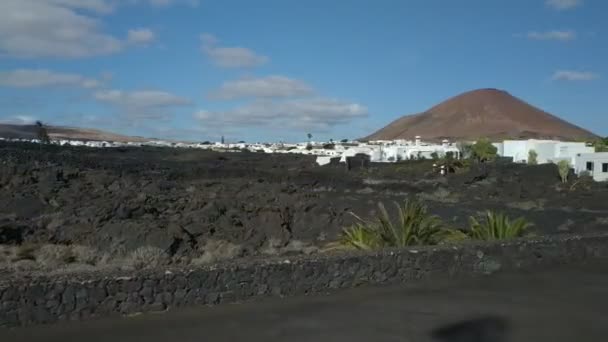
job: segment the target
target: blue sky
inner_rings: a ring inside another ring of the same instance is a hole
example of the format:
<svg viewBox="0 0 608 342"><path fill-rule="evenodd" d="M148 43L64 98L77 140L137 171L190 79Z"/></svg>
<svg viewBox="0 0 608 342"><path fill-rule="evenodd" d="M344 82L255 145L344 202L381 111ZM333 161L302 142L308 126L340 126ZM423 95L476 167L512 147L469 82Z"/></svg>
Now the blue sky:
<svg viewBox="0 0 608 342"><path fill-rule="evenodd" d="M26 122L37 119L53 124L99 128L127 134L189 140L227 139L252 141L305 140L308 132L318 139L356 138L366 135L402 115L421 112L447 98L475 88L502 88L530 103L604 136L608 134L608 78L607 2L602 0L333 0L199 0L1 0L0 5L0 122Z"/></svg>

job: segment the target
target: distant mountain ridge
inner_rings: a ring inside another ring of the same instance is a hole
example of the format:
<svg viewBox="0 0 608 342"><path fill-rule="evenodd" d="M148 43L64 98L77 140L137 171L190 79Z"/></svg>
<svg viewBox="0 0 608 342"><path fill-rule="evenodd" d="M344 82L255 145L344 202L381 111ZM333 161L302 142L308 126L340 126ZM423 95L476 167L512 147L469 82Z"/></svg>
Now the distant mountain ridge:
<svg viewBox="0 0 608 342"><path fill-rule="evenodd" d="M89 141L105 141L128 142L140 142L152 140L139 137L136 137L121 135L94 129L54 126L46 126L50 139L65 139ZM0 124L0 137L14 139L18 138L25 139L33 139L37 138L37 127L34 125Z"/></svg>
<svg viewBox="0 0 608 342"><path fill-rule="evenodd" d="M394 121L385 127L362 140L376 140L412 139L416 136L420 136L425 140L438 140L442 139L459 140L473 140L484 137L495 140L511 138L518 139L527 139L531 138L544 139L578 140L583 139L598 139L597 135L529 104L505 91L494 89L478 89L455 96L419 114L404 116Z"/></svg>

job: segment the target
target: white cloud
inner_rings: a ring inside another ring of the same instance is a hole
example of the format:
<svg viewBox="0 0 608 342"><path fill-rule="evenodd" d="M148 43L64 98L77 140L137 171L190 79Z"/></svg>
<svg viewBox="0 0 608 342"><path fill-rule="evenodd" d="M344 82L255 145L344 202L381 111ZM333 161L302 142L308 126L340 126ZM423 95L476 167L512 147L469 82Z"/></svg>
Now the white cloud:
<svg viewBox="0 0 608 342"><path fill-rule="evenodd" d="M583 1L584 0L546 0L546 5L556 10L567 10L582 5Z"/></svg>
<svg viewBox="0 0 608 342"><path fill-rule="evenodd" d="M594 80L599 78L598 74L591 72L576 71L568 70L558 70L552 75L552 80L557 81L589 81Z"/></svg>
<svg viewBox="0 0 608 342"><path fill-rule="evenodd" d="M113 54L123 50L131 43L146 44L156 39L154 33L148 29L135 29L128 32L126 38L122 38L104 31L101 17L112 12L121 5L145 4L156 7L163 7L176 4L184 4L197 5L199 1L193 0L77 0L0 0L0 57L5 56L20 58L80 58L93 56Z"/></svg>
<svg viewBox="0 0 608 342"><path fill-rule="evenodd" d="M133 91L111 90L101 90L94 93L93 96L97 101L117 107L122 111L132 118L166 118L173 108L190 105L191 101L185 98L164 91L156 90L141 90Z"/></svg>
<svg viewBox="0 0 608 342"><path fill-rule="evenodd" d="M551 40L564 41L568 41L576 39L577 35L575 31L569 30L562 31L556 30L548 31L543 32L533 31L527 33L527 38L534 40Z"/></svg>
<svg viewBox="0 0 608 342"><path fill-rule="evenodd" d="M249 68L263 65L269 61L268 57L258 54L252 50L242 47L233 47L217 46L219 40L211 34L205 33L200 36L202 44L202 50L206 55L210 57L215 64L221 67L228 68Z"/></svg>
<svg viewBox="0 0 608 342"><path fill-rule="evenodd" d="M172 5L188 5L192 7L197 7L201 4L199 0L129 0L130 4L134 5L144 3L154 7L162 8L163 7L168 7Z"/></svg>
<svg viewBox="0 0 608 342"><path fill-rule="evenodd" d="M9 124L21 125L25 125L32 124L36 122L36 120L34 117L27 115L15 115L13 116L6 117L4 118L0 118L0 123Z"/></svg>
<svg viewBox="0 0 608 342"><path fill-rule="evenodd" d="M113 11L115 6L115 2L106 0L37 0L35 1L45 3L62 6L91 11L101 13L108 13Z"/></svg>
<svg viewBox="0 0 608 342"><path fill-rule="evenodd" d="M44 69L18 69L6 72L0 72L0 86L8 87L23 88L49 87L58 86L63 86L85 88L95 88L101 85L101 82L95 79L85 77L81 75L65 73L59 73Z"/></svg>
<svg viewBox="0 0 608 342"><path fill-rule="evenodd" d="M145 45L153 42L156 38L155 34L152 30L145 28L141 28L137 29L133 29L128 31L127 41L130 43L135 44Z"/></svg>
<svg viewBox="0 0 608 342"><path fill-rule="evenodd" d="M233 99L254 97L259 98L290 97L310 95L314 92L312 88L304 82L286 77L278 76L269 76L261 78L249 78L224 82L220 88L210 93L209 97L213 99L228 100Z"/></svg>
<svg viewBox="0 0 608 342"><path fill-rule="evenodd" d="M218 43L218 39L213 35L209 33L204 33L200 35L200 39L204 47L205 46L210 46L214 45Z"/></svg>
<svg viewBox="0 0 608 342"><path fill-rule="evenodd" d="M111 54L121 50L122 46L120 39L102 32L100 22L94 17L84 12L105 13L113 10L108 1L94 0L79 1L75 0L1 0L0 5L0 55L6 55L14 57L83 57L97 55Z"/></svg>
<svg viewBox="0 0 608 342"><path fill-rule="evenodd" d="M257 100L249 104L227 111L218 112L206 111L200 111L193 116L205 127L222 127L227 126L235 128L245 128L253 126L300 130L326 131L337 125L346 124L354 120L364 118L369 114L367 108L359 104L349 103L327 98L302 99L281 101L267 100Z"/></svg>

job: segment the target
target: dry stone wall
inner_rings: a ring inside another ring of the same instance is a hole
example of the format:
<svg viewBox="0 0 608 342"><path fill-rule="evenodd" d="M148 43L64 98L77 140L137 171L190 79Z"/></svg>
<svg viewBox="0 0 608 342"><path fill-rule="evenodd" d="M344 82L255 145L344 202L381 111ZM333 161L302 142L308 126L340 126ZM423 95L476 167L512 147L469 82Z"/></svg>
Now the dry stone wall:
<svg viewBox="0 0 608 342"><path fill-rule="evenodd" d="M369 285L405 283L424 278L465 276L523 269L535 269L558 264L580 262L588 259L608 256L608 235L593 236L550 237L531 240L521 240L504 243L415 248L368 253L362 253L268 260L253 260L198 269L162 270L126 274L121 272L111 273L76 274L70 276L15 278L0 280L0 326L7 327L86 319L164 310L185 306L233 303L263 296L284 296L323 293L338 289Z"/></svg>

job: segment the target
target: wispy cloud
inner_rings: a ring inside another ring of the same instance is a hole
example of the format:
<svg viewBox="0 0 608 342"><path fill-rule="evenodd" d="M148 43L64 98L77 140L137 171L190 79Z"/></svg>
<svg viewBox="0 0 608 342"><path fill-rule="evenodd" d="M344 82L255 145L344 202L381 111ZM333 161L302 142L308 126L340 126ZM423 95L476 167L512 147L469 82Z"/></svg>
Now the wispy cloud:
<svg viewBox="0 0 608 342"><path fill-rule="evenodd" d="M354 120L364 118L369 114L367 108L359 104L324 98L309 98L280 101L274 100L257 100L249 104L226 111L199 111L193 116L207 127L220 127L229 126L235 128L261 127L270 128L278 128L294 130L309 130L319 132L328 130L337 125L348 124Z"/></svg>
<svg viewBox="0 0 608 342"><path fill-rule="evenodd" d="M126 32L125 36L105 32L102 18L124 5L146 4L156 7L164 7L175 4L186 4L196 5L199 1L189 0L126 0L122 1L112 0L0 0L0 57L5 56L16 58L81 58L93 56L108 55L122 51L134 43L143 44L149 43L155 39L154 33L148 29L134 29Z"/></svg>
<svg viewBox="0 0 608 342"><path fill-rule="evenodd" d="M130 4L139 4L144 3L150 5L154 7L161 8L168 7L174 5L188 5L192 7L196 7L200 5L200 0L129 0Z"/></svg>
<svg viewBox="0 0 608 342"><path fill-rule="evenodd" d="M270 98L293 97L310 95L314 93L313 89L306 83L298 80L289 78L284 76L275 75L259 78L247 78L224 82L219 89L209 93L208 97L212 99L225 100L244 98Z"/></svg>
<svg viewBox="0 0 608 342"><path fill-rule="evenodd" d="M0 5L0 55L8 55L14 57L81 57L114 53L122 49L121 39L106 33L102 32L100 22L88 13L104 14L112 10L110 2L98 0L87 0L83 1L71 0L1 0Z"/></svg>
<svg viewBox="0 0 608 342"><path fill-rule="evenodd" d="M168 117L174 108L184 106L188 106L192 102L188 99L162 90L147 90L125 91L113 89L96 91L93 96L97 101L117 107L131 119L163 119Z"/></svg>
<svg viewBox="0 0 608 342"><path fill-rule="evenodd" d="M46 69L18 69L5 72L0 72L0 86L8 87L21 88L54 87L59 86L85 88L95 88L100 86L103 82L96 79L85 77L81 75L75 74L54 72Z"/></svg>
<svg viewBox="0 0 608 342"><path fill-rule="evenodd" d="M532 31L527 33L527 38L534 40L547 40L566 41L570 41L576 39L577 35L575 31L569 30L553 30L551 31L545 31L541 32L537 31Z"/></svg>
<svg viewBox="0 0 608 342"><path fill-rule="evenodd" d="M203 33L200 37L202 45L202 51L218 66L225 68L249 68L262 65L268 62L269 58L266 56L260 55L250 49L242 47L234 47L220 46L218 45L219 41L216 37L207 33Z"/></svg>
<svg viewBox="0 0 608 342"><path fill-rule="evenodd" d="M551 8L557 10L566 10L574 8L579 6L583 4L583 0L546 0L546 5Z"/></svg>
<svg viewBox="0 0 608 342"><path fill-rule="evenodd" d="M552 80L557 81L589 81L594 80L599 78L599 74L592 72L579 71L567 70L559 70L555 72L552 77Z"/></svg>
<svg viewBox="0 0 608 342"><path fill-rule="evenodd" d="M156 40L156 35L151 29L145 28L140 28L138 29L133 29L128 31L127 41L133 44L146 45L151 43Z"/></svg>
<svg viewBox="0 0 608 342"><path fill-rule="evenodd" d="M36 122L36 118L32 116L28 115L14 115L6 117L0 118L0 123L8 124L23 125L32 124Z"/></svg>

